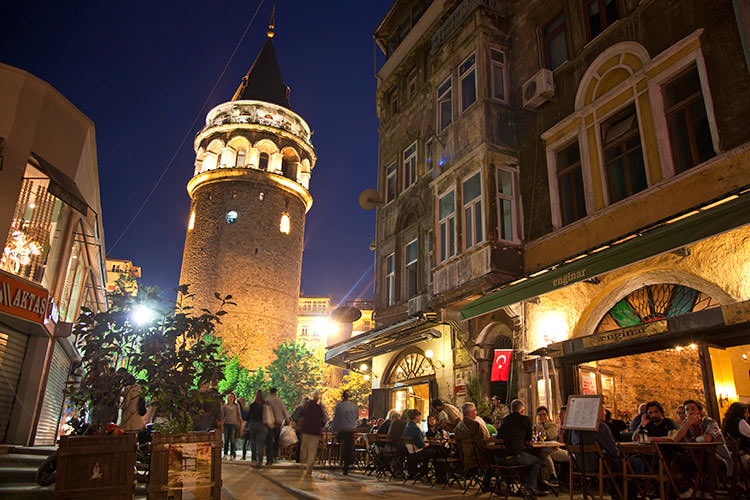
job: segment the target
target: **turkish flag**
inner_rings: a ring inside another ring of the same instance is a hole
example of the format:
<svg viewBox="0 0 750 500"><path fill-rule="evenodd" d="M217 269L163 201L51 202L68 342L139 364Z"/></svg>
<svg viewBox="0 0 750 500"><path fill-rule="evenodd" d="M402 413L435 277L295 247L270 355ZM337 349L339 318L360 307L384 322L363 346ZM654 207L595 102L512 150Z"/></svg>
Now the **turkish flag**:
<svg viewBox="0 0 750 500"><path fill-rule="evenodd" d="M512 354L513 351L509 349L496 349L494 352L494 358L491 373L491 382L500 381L508 381Z"/></svg>

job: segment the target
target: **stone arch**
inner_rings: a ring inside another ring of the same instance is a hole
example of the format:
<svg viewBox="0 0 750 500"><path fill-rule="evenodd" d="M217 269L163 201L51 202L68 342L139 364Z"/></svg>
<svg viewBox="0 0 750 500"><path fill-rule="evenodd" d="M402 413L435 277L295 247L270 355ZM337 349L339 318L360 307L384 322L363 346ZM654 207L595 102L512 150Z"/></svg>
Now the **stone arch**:
<svg viewBox="0 0 750 500"><path fill-rule="evenodd" d="M301 185L306 189L309 189L309 183L311 174L310 161L308 158L304 158L300 163L300 167L297 173L297 182Z"/></svg>
<svg viewBox="0 0 750 500"><path fill-rule="evenodd" d="M300 160L298 153L293 147L286 147L281 150L282 158L282 166L281 164L282 175L288 178L296 181Z"/></svg>
<svg viewBox="0 0 750 500"><path fill-rule="evenodd" d="M423 216L425 212L424 204L421 198L417 197L408 197L404 203L397 217L395 227L396 231L400 231L412 224L420 220Z"/></svg>
<svg viewBox="0 0 750 500"><path fill-rule="evenodd" d="M269 155L273 154L278 152L278 148L276 144L272 141L268 139L261 139L255 143L253 147L258 150L259 153L265 153Z"/></svg>
<svg viewBox="0 0 750 500"><path fill-rule="evenodd" d="M205 158L205 151L203 147L199 147L197 151L196 150L196 155L194 175L200 174L203 170L203 161Z"/></svg>
<svg viewBox="0 0 750 500"><path fill-rule="evenodd" d="M679 284L692 288L709 296L720 304L728 304L735 300L719 286L692 273L671 268L655 269L644 273L627 276L592 301L584 311L572 335L576 337L592 334L603 318L618 301L635 291L646 286L667 283Z"/></svg>
<svg viewBox="0 0 750 500"><path fill-rule="evenodd" d="M202 163L202 171L213 170L219 166L219 160L224 148L224 143L218 139L213 139L209 144L206 149L205 156Z"/></svg>
<svg viewBox="0 0 750 500"><path fill-rule="evenodd" d="M634 74L642 69L650 59L648 52L641 44L633 41L626 41L612 45L602 52L590 65L581 79L577 92L575 102L575 110L577 111L592 103L598 98L615 88Z"/></svg>
<svg viewBox="0 0 750 500"><path fill-rule="evenodd" d="M407 380L424 377L435 377L435 368L430 359L426 357L422 349L415 347L409 347L391 359L383 373L387 375L382 379L386 385L391 386L397 382Z"/></svg>
<svg viewBox="0 0 750 500"><path fill-rule="evenodd" d="M227 164L236 168L245 168L248 164L248 152L251 147L250 142L243 136L235 136L227 143L227 150L231 151L232 156L231 161Z"/></svg>

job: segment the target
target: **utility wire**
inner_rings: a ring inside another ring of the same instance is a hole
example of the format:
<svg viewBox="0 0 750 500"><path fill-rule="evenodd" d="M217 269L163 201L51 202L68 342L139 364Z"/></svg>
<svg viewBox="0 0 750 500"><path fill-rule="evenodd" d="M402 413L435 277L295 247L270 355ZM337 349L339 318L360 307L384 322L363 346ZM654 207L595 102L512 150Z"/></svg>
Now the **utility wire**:
<svg viewBox="0 0 750 500"><path fill-rule="evenodd" d="M112 251L122 239L129 230L137 218L139 216L169 170L186 141L193 131L196 124L201 117L204 109L210 100L213 94L223 78L230 64L237 52L264 2L264 0L260 0L256 9L228 59L223 69L208 94L207 98L199 109L194 119L183 137L174 153L156 181L153 187L127 225L120 235L108 250L105 256L111 256Z"/></svg>

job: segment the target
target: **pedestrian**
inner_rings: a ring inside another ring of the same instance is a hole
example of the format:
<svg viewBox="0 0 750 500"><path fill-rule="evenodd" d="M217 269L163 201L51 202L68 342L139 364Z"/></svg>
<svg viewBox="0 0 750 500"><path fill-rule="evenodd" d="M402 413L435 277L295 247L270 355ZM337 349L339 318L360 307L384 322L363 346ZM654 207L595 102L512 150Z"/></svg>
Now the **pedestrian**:
<svg viewBox="0 0 750 500"><path fill-rule="evenodd" d="M197 395L197 400L193 417L193 431L207 431L213 429L220 429L222 424L221 417L221 411L222 399L217 389L208 383L199 384L199 391Z"/></svg>
<svg viewBox="0 0 750 500"><path fill-rule="evenodd" d="M145 401L141 395L142 389L137 383L133 375L128 373L123 378L123 382L125 386L123 390L120 426L126 432L130 431L135 432L141 431L145 427L143 417L146 413L146 408Z"/></svg>
<svg viewBox="0 0 750 500"><path fill-rule="evenodd" d="M359 411L357 405L349 399L349 391L345 390L342 393L342 401L335 405L332 428L333 432L336 432L341 448L343 463L343 474L347 476L349 468L354 461L354 434L357 428L357 419Z"/></svg>
<svg viewBox="0 0 750 500"><path fill-rule="evenodd" d="M267 465L272 465L278 456L279 444L279 439L281 428L285 420L289 422L290 418L284 403L277 395L277 388L274 387L269 390L269 395L266 401L271 407L275 421L269 430L266 449L266 457Z"/></svg>
<svg viewBox="0 0 750 500"><path fill-rule="evenodd" d="M232 459L236 459L236 440L238 431L242 423L242 417L240 405L236 401L236 394L229 392L226 397L226 403L221 408L221 420L223 421L224 437L224 455ZM229 454L231 450L231 456Z"/></svg>
<svg viewBox="0 0 750 500"><path fill-rule="evenodd" d="M318 445L322 435L322 430L326 422L326 418L322 407L320 403L321 393L315 390L301 412L301 432L300 459L306 465L302 478L310 476L317 451Z"/></svg>
<svg viewBox="0 0 750 500"><path fill-rule="evenodd" d="M246 425L248 429L249 440L251 441L251 459L256 467L261 467L267 439L268 428L264 421L264 409L266 405L262 390L258 389L253 402L249 407Z"/></svg>
<svg viewBox="0 0 750 500"><path fill-rule="evenodd" d="M297 463L301 463L300 455L301 451L301 438L302 412L304 408L309 400L309 397L305 396L302 402L299 406L295 408L291 415L291 419L295 426L295 432L297 436L298 443L295 450L295 460Z"/></svg>

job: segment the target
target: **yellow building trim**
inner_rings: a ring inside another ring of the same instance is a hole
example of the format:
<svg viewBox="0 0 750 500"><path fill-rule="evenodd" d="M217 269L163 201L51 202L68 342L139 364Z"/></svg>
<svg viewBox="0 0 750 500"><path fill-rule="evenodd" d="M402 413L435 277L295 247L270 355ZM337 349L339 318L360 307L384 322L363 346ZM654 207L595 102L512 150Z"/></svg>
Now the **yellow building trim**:
<svg viewBox="0 0 750 500"><path fill-rule="evenodd" d="M598 83L594 97L597 99L627 80L631 76L629 72L623 68L615 68L608 72Z"/></svg>
<svg viewBox="0 0 750 500"><path fill-rule="evenodd" d="M581 124L581 118L577 116L574 116L560 128L550 135L546 137L543 136L544 140L547 145L554 144L564 139L568 136L572 134Z"/></svg>
<svg viewBox="0 0 750 500"><path fill-rule="evenodd" d="M648 81L645 79L640 79L636 84L636 92L639 93L646 91L648 88Z"/></svg>
<svg viewBox="0 0 750 500"><path fill-rule="evenodd" d="M625 89L625 90L614 96L606 102L599 106L596 110L596 115L597 119L601 120L618 108L627 103L628 101L633 99L634 93L631 87Z"/></svg>
<svg viewBox="0 0 750 500"><path fill-rule="evenodd" d="M637 97L639 113L641 122L642 140L645 148L644 155L649 174L650 184L658 183L663 178L659 154L658 141L653 120L653 117L649 93L644 93Z"/></svg>
<svg viewBox="0 0 750 500"><path fill-rule="evenodd" d="M701 47L700 39L697 37L687 43L677 51L662 61L646 70L647 77L650 79L655 77L667 69L678 63L686 57L687 57L690 52L697 50Z"/></svg>
<svg viewBox="0 0 750 500"><path fill-rule="evenodd" d="M599 159L599 150L597 138L597 131L595 125L586 129L587 138L589 163L594 199L594 210L597 211L601 209L605 206L603 192L603 184L601 176L601 171Z"/></svg>
<svg viewBox="0 0 750 500"><path fill-rule="evenodd" d="M643 67L643 64L639 57L631 53L626 53L622 55L621 63L631 68L633 74L639 70Z"/></svg>
<svg viewBox="0 0 750 500"><path fill-rule="evenodd" d="M199 186L209 183L242 180L250 180L252 175L265 175L266 177L284 190L299 197L301 201L305 204L306 212L311 208L313 201L312 197L308 191L294 181L280 175L272 173L249 168L220 168L201 173L191 178L187 185L187 190L191 198Z"/></svg>
<svg viewBox="0 0 750 500"><path fill-rule="evenodd" d="M596 71L600 78L603 78L606 73L612 68L620 62L620 54L616 54L601 64L599 66Z"/></svg>

